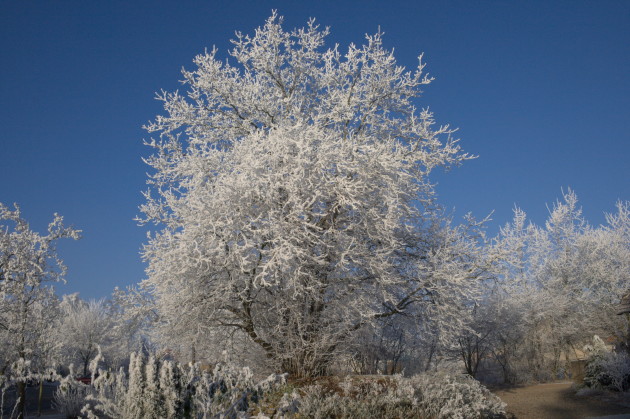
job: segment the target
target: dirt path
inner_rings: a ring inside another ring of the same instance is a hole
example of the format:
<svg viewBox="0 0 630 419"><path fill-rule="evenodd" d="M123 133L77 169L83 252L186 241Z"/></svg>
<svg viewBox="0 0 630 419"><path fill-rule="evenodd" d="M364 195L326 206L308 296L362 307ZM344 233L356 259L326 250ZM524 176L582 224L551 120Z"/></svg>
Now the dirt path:
<svg viewBox="0 0 630 419"><path fill-rule="evenodd" d="M577 419L611 415L630 414L630 404L626 404L622 401L602 398L576 396L571 387L572 383L568 382L552 383L498 390L494 392L507 404L508 412L513 413L517 419Z"/></svg>

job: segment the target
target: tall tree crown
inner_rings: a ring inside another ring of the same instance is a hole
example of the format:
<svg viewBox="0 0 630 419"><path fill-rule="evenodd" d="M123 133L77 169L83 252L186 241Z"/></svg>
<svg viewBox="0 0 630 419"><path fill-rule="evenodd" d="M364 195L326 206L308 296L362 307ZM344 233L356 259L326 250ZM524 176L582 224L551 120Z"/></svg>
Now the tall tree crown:
<svg viewBox="0 0 630 419"><path fill-rule="evenodd" d="M145 127L161 137L147 142L156 152L146 162L155 169L149 180L152 187L142 208L146 220L161 223L165 228L151 238L143 253L149 264L147 286L153 289L165 312L175 313L185 306L197 325L237 327L272 356L325 342L327 352L350 329L358 329L364 320L406 309L414 301L429 299L426 287L417 283L430 269L419 265L436 246L436 224L440 223L428 174L437 166L449 167L468 158L451 137L448 126L437 127L429 110L416 111L413 101L431 79L424 74L422 62L413 73L396 64L393 54L383 47L381 33L366 37L365 46L350 45L345 55L336 47L323 49L328 29L320 30L312 19L305 28L285 32L275 12L253 36L237 34L230 60L219 61L217 49L195 57L196 70L183 72L188 95L162 92L159 96L167 113ZM282 348L271 342L283 338Z"/></svg>

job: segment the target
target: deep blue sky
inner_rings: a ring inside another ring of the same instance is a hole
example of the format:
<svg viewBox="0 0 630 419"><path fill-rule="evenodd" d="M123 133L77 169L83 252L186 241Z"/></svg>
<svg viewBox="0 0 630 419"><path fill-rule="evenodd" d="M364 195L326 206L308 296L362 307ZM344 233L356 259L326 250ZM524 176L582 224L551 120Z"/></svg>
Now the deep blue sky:
<svg viewBox="0 0 630 419"><path fill-rule="evenodd" d="M608 1L296 1L34 1L0 0L0 203L19 203L33 228L42 231L55 211L84 232L82 241L61 243L58 249L69 268L68 285L59 288L61 292L78 292L85 298L108 296L114 287L137 283L144 275L139 251L147 233L133 221L142 202L147 168L140 159L151 151L141 143L147 135L140 126L162 111L153 94L160 89L177 90L181 67L192 68L192 57L215 44L224 54L236 29L250 34L277 8L289 28L304 25L310 16L331 29L330 43L361 42L366 32L375 32L380 24L388 47L394 47L400 64L415 67L417 54L424 52L428 71L437 78L418 105L431 107L438 121L458 127L463 149L480 157L436 178L441 201L459 216L470 210L480 218L495 209L490 232L510 219L513 206L519 205L539 224L547 215L546 203L552 203L567 186L575 189L592 224L603 223L603 211L612 211L617 200L630 200L630 1Z"/></svg>

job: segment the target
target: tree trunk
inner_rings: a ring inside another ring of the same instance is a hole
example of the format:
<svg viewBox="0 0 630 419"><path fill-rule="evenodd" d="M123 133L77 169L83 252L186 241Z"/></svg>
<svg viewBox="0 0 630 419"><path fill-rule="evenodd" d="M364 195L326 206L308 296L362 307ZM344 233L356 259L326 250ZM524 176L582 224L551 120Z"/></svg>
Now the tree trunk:
<svg viewBox="0 0 630 419"><path fill-rule="evenodd" d="M39 387L38 400L38 406L37 415L38 417L41 416L41 408L43 393L43 377L40 377Z"/></svg>
<svg viewBox="0 0 630 419"><path fill-rule="evenodd" d="M83 373L82 377L86 377L88 376L88 372L89 358L85 358L83 364Z"/></svg>
<svg viewBox="0 0 630 419"><path fill-rule="evenodd" d="M324 351L321 355L312 353L312 351L304 350L291 358L283 360L280 366L281 372L287 372L291 378L309 378L323 376L327 375L329 372L329 367L331 362L330 355Z"/></svg>
<svg viewBox="0 0 630 419"><path fill-rule="evenodd" d="M19 399L18 403L17 414L17 419L23 419L27 416L25 414L26 408L26 381L19 381L17 384L17 394Z"/></svg>

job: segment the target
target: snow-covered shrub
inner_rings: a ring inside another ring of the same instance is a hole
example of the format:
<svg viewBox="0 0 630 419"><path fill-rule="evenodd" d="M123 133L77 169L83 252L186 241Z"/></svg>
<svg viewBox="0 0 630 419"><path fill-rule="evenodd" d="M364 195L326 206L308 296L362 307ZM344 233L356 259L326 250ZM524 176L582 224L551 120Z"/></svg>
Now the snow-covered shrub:
<svg viewBox="0 0 630 419"><path fill-rule="evenodd" d="M162 400L164 412L164 417L171 418L176 417L184 411L185 401L185 397L183 397L185 390L185 384L183 381L181 370L178 365L170 361L164 361L161 365L159 372L159 387L162 393Z"/></svg>
<svg viewBox="0 0 630 419"><path fill-rule="evenodd" d="M624 391L630 388L630 356L624 352L614 352L609 350L604 343L598 336L593 336L593 344L585 347L585 352L589 354L585 372L584 383L587 387L612 390L617 391Z"/></svg>
<svg viewBox="0 0 630 419"><path fill-rule="evenodd" d="M60 385L55 392L53 398L53 407L67 418L75 418L80 417L82 409L85 405L87 396L91 393L91 387L80 382L70 375L61 381Z"/></svg>
<svg viewBox="0 0 630 419"><path fill-rule="evenodd" d="M193 399L194 405L197 410L202 413L204 417L218 415L225 412L229 412L234 413L240 411L247 411L249 406L249 398L255 391L255 384L253 380L253 375L248 368L239 368L232 364L217 364L212 373L204 372L200 374L192 367L191 372L196 372L191 380L194 384L195 392Z"/></svg>
<svg viewBox="0 0 630 419"><path fill-rule="evenodd" d="M93 382L94 393L86 398L91 404L84 407L82 413L90 418L109 417L119 417L127 419L151 419L228 417L236 417L249 409L250 405L258 402L265 393L285 383L285 377L281 375L273 375L260 383L255 383L251 371L247 368L241 368L229 363L218 363L212 372L202 371L196 363L186 367L169 361L160 361L152 356L147 359L143 355L131 354L128 374L122 369L115 373L100 370Z"/></svg>
<svg viewBox="0 0 630 419"><path fill-rule="evenodd" d="M95 393L89 396L89 400L93 403L89 405L85 405L81 412L89 418L98 418L99 415L113 417L123 417L122 415L126 410L127 393L128 385L127 376L122 368L118 372L100 371L100 375L91 383L94 387Z"/></svg>
<svg viewBox="0 0 630 419"><path fill-rule="evenodd" d="M584 383L587 387L596 388L605 388L609 383L602 365L605 357L609 350L598 335L593 336L592 344L584 346L584 352L588 355L584 375Z"/></svg>
<svg viewBox="0 0 630 419"><path fill-rule="evenodd" d="M411 379L420 397L419 403L424 414L429 417L436 418L462 419L483 418L499 418L505 416L505 404L495 395L473 378L467 375L453 373L435 372L416 376Z"/></svg>
<svg viewBox="0 0 630 419"><path fill-rule="evenodd" d="M260 402L267 392L272 391L286 383L286 374L273 374L259 383L254 382L252 373L248 367L241 368L229 363L221 363L216 365L212 373L195 374L200 378L191 380L194 388L193 401L197 417L219 417L234 418L244 414L254 405Z"/></svg>
<svg viewBox="0 0 630 419"><path fill-rule="evenodd" d="M99 370L97 375L93 364L93 393L86 396L87 402L81 413L91 419L102 417L119 417L127 419L176 418L240 418L249 416L283 418L405 418L409 417L447 419L501 418L505 415L504 404L474 379L460 374L428 373L410 378L399 376L377 377L348 377L342 380L331 377L301 387L286 383L286 375L273 374L263 381L256 383L250 370L227 362L217 364L212 371L203 371L197 363L186 366L132 353L128 374L122 369L115 373Z"/></svg>
<svg viewBox="0 0 630 419"><path fill-rule="evenodd" d="M89 405L85 405L82 411L88 418L111 417L122 417L131 419L142 418L160 417L163 413L164 404L155 395L155 384L154 361L151 357L147 362L142 354L131 354L128 374L122 368L117 372L106 371L99 369L96 373L96 366L98 362L98 356L92 366L94 393L88 396ZM148 375L149 380L145 379Z"/></svg>
<svg viewBox="0 0 630 419"><path fill-rule="evenodd" d="M630 389L630 356L624 352L609 352L602 360L601 364L602 370L606 373L608 380L610 380L609 388L616 391L624 391Z"/></svg>
<svg viewBox="0 0 630 419"><path fill-rule="evenodd" d="M348 378L336 385L326 385L318 384L309 386L285 395L273 417L292 417L297 410L295 417L322 418L361 418L365 417L384 418L421 418L454 419L495 418L505 417L505 404L475 380L468 376L439 373L428 373L410 378L400 376L382 377L375 379L363 377Z"/></svg>
<svg viewBox="0 0 630 419"><path fill-rule="evenodd" d="M347 379L340 384L340 392L329 389L320 385L310 386L304 389L305 395L299 400L299 417L318 418L356 418L363 417L386 418L421 417L423 413L410 381L399 376L377 381L364 381Z"/></svg>

